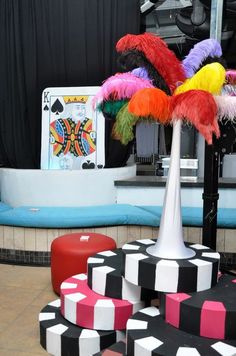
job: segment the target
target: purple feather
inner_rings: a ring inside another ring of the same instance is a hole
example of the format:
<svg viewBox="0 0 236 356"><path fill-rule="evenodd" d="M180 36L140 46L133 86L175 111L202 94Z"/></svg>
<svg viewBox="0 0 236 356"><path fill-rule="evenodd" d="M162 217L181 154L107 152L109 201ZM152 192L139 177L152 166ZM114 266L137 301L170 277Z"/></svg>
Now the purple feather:
<svg viewBox="0 0 236 356"><path fill-rule="evenodd" d="M150 78L149 78L147 70L143 67L139 67L134 69L130 72L134 75L140 78L150 80Z"/></svg>
<svg viewBox="0 0 236 356"><path fill-rule="evenodd" d="M221 45L214 39L206 39L196 44L191 50L187 56L182 62L182 65L184 69L187 78L191 78L195 73L207 57L220 57L222 56L222 52Z"/></svg>

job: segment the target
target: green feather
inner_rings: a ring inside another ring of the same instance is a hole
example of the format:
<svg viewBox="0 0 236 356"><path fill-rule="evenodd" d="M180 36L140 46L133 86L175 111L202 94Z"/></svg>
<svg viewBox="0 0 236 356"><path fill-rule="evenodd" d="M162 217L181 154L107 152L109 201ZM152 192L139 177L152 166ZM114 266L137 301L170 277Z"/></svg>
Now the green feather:
<svg viewBox="0 0 236 356"><path fill-rule="evenodd" d="M119 100L115 101L105 101L99 104L97 108L100 111L113 117L115 117L119 111L122 107L123 106L127 103L127 100Z"/></svg>
<svg viewBox="0 0 236 356"><path fill-rule="evenodd" d="M132 114L128 111L128 103L126 103L119 111L116 117L116 121L114 125L114 131L115 135L119 138L122 144L127 145L127 144L134 139L133 127L136 123L138 119L139 118Z"/></svg>

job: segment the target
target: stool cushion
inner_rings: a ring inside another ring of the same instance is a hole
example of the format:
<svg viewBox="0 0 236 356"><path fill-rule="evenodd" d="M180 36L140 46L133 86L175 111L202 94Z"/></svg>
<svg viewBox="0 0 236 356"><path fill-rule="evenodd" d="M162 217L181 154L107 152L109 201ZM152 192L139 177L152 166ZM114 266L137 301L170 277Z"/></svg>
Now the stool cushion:
<svg viewBox="0 0 236 356"><path fill-rule="evenodd" d="M106 250L111 250L116 248L116 242L111 238L105 235L96 233L72 233L61 236L57 238L52 242L51 249L51 277L53 288L56 293L60 294L60 286L63 281L68 278L76 274L83 273L87 273L87 259L92 256L99 252Z"/></svg>

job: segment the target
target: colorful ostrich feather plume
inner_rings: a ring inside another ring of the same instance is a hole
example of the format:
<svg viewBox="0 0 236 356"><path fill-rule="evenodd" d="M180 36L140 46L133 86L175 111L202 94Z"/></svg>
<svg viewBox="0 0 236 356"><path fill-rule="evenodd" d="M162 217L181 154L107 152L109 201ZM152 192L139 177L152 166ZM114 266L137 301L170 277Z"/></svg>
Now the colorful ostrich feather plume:
<svg viewBox="0 0 236 356"><path fill-rule="evenodd" d="M189 53L186 57L182 62L183 67L187 78L191 78L200 67L203 62L208 58L206 57L221 57L222 55L222 51L221 46L217 40L213 39L207 39L198 43L191 49Z"/></svg>
<svg viewBox="0 0 236 356"><path fill-rule="evenodd" d="M212 144L212 135L215 134L217 138L220 136L220 132L217 120L217 106L215 101L213 95L206 91L200 90L191 90L184 93L171 97L170 104L171 112L171 116L173 120L178 119L185 120L193 124L199 132L203 135L206 140L208 144Z"/></svg>
<svg viewBox="0 0 236 356"><path fill-rule="evenodd" d="M218 63L212 63L206 65L199 70L192 78L188 79L181 85L176 89L174 95L186 92L193 89L200 90L204 90L212 94L219 94L225 81L225 70L223 66Z"/></svg>
<svg viewBox="0 0 236 356"><path fill-rule="evenodd" d="M215 101L218 109L218 114L217 112L218 120L220 120L225 119L234 122L236 122L236 97L232 96L226 96L220 95L222 96L214 96Z"/></svg>
<svg viewBox="0 0 236 356"><path fill-rule="evenodd" d="M132 141L134 137L133 128L136 123L138 119L137 117L128 111L128 103L121 108L116 117L116 120L114 125L113 128L112 134L113 138L120 140L122 144L126 145L131 141Z"/></svg>
<svg viewBox="0 0 236 356"><path fill-rule="evenodd" d="M107 79L103 84L98 92L93 99L93 107L96 107L96 105L104 101L117 100L129 99L137 91L143 88L154 88L150 80L140 78L130 73L119 73Z"/></svg>
<svg viewBox="0 0 236 356"><path fill-rule="evenodd" d="M169 96L161 90L156 88L148 89L145 88L140 90L134 94L128 104L128 108L129 112L140 118L152 119L158 121L163 124L168 122L170 117L169 106Z"/></svg>
<svg viewBox="0 0 236 356"><path fill-rule="evenodd" d="M163 78L172 92L174 91L177 86L180 82L184 82L185 78L184 70L180 62L172 51L168 48L166 43L156 35L149 33L146 33L138 35L132 35L130 34L126 35L119 40L116 46L116 50L120 53L130 50L137 50L143 53L148 60L155 68L160 74Z"/></svg>

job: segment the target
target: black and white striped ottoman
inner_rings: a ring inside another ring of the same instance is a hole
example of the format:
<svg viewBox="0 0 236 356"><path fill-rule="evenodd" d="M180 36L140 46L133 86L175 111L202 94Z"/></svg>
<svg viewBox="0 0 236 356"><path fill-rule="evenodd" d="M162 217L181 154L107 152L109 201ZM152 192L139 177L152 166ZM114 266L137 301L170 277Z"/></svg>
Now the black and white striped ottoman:
<svg viewBox="0 0 236 356"><path fill-rule="evenodd" d="M197 356L236 356L236 340L219 341L215 339L205 338L190 334L180 330L166 323L160 313L158 308L154 307L148 307L136 313L127 321L127 355L130 356Z"/></svg>
<svg viewBox="0 0 236 356"><path fill-rule="evenodd" d="M202 245L196 244L185 244L190 248L194 250L196 256L186 259L179 259L175 260L159 258L151 255L146 251L148 247L155 243L155 240L138 240L133 242L125 244L122 248L123 256L123 269L122 274L129 282L146 288L162 292L170 293L171 292L192 292L206 290L216 285L218 277L218 271L220 258L220 254Z"/></svg>
<svg viewBox="0 0 236 356"><path fill-rule="evenodd" d="M98 331L81 328L67 321L60 313L60 298L48 304L47 306L43 308L39 315L40 329L40 344L49 354L57 356L90 356L125 338L125 331Z"/></svg>
<svg viewBox="0 0 236 356"><path fill-rule="evenodd" d="M222 275L219 279L218 284L212 288L208 290L196 293L186 293L162 294L160 308L161 314L165 317L165 321L178 328L185 331L199 336L220 339L236 339L236 276Z"/></svg>
<svg viewBox="0 0 236 356"><path fill-rule="evenodd" d="M67 279L62 283L60 288L61 292L61 313L67 320L82 327L98 330L120 330L125 329L128 318L134 313L145 306L145 303L141 301L132 301L116 299L102 296L91 290L87 284L87 274L79 274Z"/></svg>
<svg viewBox="0 0 236 356"><path fill-rule="evenodd" d="M158 298L158 293L152 290L146 289L128 282L121 274L122 256L123 254L121 249L116 249L116 250L100 252L95 255L87 260L88 268L88 278L87 282L90 288L97 293L108 297L135 301L142 300L149 301Z"/></svg>

